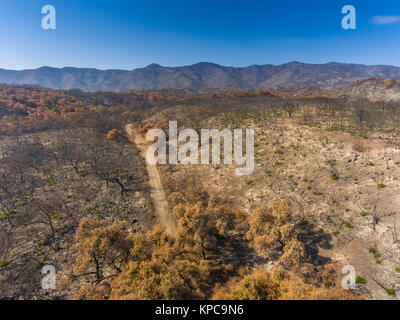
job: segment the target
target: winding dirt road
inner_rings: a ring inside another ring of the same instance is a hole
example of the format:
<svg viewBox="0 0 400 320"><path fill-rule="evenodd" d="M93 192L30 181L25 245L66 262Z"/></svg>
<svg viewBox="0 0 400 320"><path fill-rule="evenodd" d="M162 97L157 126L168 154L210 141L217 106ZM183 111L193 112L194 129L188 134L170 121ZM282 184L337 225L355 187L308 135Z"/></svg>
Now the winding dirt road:
<svg viewBox="0 0 400 320"><path fill-rule="evenodd" d="M146 167L150 182L151 192L155 212L159 219L161 224L170 235L175 235L176 230L176 226L174 221L169 214L168 204L159 173L156 165L150 164L146 161ZM125 126L126 132L130 141L135 143L141 154L144 158L146 160L146 149L147 151L146 143L144 139L135 129L134 124L129 124Z"/></svg>

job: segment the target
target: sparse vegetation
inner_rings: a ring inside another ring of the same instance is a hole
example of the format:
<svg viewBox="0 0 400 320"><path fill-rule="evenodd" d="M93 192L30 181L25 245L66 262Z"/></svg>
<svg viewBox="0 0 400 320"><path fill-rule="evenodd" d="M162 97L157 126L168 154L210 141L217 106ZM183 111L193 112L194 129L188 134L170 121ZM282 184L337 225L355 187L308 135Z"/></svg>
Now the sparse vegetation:
<svg viewBox="0 0 400 320"><path fill-rule="evenodd" d="M386 288L386 292L388 296L396 295L395 294L395 289L391 288L388 288L387 290Z"/></svg>
<svg viewBox="0 0 400 320"><path fill-rule="evenodd" d="M362 277L358 275L357 277L356 275L356 283L359 284L365 284L366 282L366 280Z"/></svg>
<svg viewBox="0 0 400 320"><path fill-rule="evenodd" d="M394 286L392 280L400 271L393 258L398 256L398 218L395 199L399 169L397 109L362 100L349 103L342 99L274 92L240 92L195 96L180 92L176 93L137 91L125 94L102 93L94 94L60 92L29 87L2 86L0 96L0 235L3 245L0 249L0 298L27 297L31 299L207 299L354 299L362 293L367 299L371 287L370 274L376 275L383 287ZM151 128L165 128L169 120L177 120L179 126L199 130L203 128L253 128L256 133L255 170L251 177L236 177L231 165L199 166L157 165L168 200L169 210L176 232L167 232L154 207L145 161L124 130L125 124L132 123L142 136ZM357 271L361 257L366 259L361 271L368 281L359 274L355 280L363 290L352 292L340 288L340 266L329 261L339 254L354 262ZM61 277L58 292L46 293L40 290L40 267L50 262L56 265ZM388 295L395 295L395 289L385 289Z"/></svg>

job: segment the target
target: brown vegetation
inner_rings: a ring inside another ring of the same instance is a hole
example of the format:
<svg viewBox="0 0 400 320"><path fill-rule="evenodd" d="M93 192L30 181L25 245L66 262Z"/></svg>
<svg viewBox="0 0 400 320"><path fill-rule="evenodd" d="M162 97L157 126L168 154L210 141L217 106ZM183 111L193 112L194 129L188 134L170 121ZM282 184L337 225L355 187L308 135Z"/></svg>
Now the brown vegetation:
<svg viewBox="0 0 400 320"><path fill-rule="evenodd" d="M17 87L1 85L0 90L0 201L0 272L1 298L154 299L354 299L369 293L370 283L379 283L381 288L398 288L394 275L398 256L398 215L396 210L399 167L399 110L396 104L358 100L346 101L333 98L247 91L221 92L211 96L194 97L186 93L134 91L128 94L65 92L23 86ZM159 166L168 197L169 211L177 226L175 234L166 233L155 220L143 158L123 133L126 123L132 123L143 135L150 128L167 129L169 120L177 120L180 127L194 128L254 128L256 132L256 169L252 176L237 178L230 166ZM341 265L353 262L368 282L351 291L340 289ZM44 292L40 287L40 269L45 264L55 264L61 285L56 292ZM365 261L366 251L371 257L371 263Z"/></svg>

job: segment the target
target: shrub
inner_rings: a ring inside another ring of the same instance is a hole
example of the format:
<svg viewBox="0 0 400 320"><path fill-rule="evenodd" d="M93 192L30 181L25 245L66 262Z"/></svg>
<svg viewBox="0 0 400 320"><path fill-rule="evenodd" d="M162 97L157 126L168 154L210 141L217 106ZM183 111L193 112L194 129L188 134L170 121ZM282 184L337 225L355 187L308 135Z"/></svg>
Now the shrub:
<svg viewBox="0 0 400 320"><path fill-rule="evenodd" d="M299 225L300 225L304 226L308 224L306 220L301 220L299 221Z"/></svg>
<svg viewBox="0 0 400 320"><path fill-rule="evenodd" d="M50 177L51 178L47 178L47 184L48 186L52 186L56 184L55 180L54 179Z"/></svg>
<svg viewBox="0 0 400 320"><path fill-rule="evenodd" d="M288 203L282 200L272 202L270 206L257 209L253 212L246 237L252 247L259 253L267 257L271 254L278 253L280 256L279 261L282 265L290 267L296 265L304 259L306 254L304 246L297 238L298 234L294 224Z"/></svg>
<svg viewBox="0 0 400 320"><path fill-rule="evenodd" d="M361 213L360 211L360 215L364 217L367 216L367 213L363 211Z"/></svg>
<svg viewBox="0 0 400 320"><path fill-rule="evenodd" d="M121 140L123 136L123 132L122 131L115 129L113 129L109 131L106 136L106 139L116 142L121 141Z"/></svg>
<svg viewBox="0 0 400 320"><path fill-rule="evenodd" d="M385 184L381 183L376 186L381 189L382 189L386 187Z"/></svg>
<svg viewBox="0 0 400 320"><path fill-rule="evenodd" d="M363 277L359 276L356 276L356 283L359 284L365 284L366 282L366 281Z"/></svg>
<svg viewBox="0 0 400 320"><path fill-rule="evenodd" d="M391 296L395 294L395 289L391 288L390 288L386 289L386 291L387 295Z"/></svg>
<svg viewBox="0 0 400 320"><path fill-rule="evenodd" d="M331 179L335 181L339 179L339 177L335 174L331 174Z"/></svg>
<svg viewBox="0 0 400 320"><path fill-rule="evenodd" d="M0 220L5 219L10 219L14 217L15 216L15 212L14 212L10 210L6 210L0 217Z"/></svg>
<svg viewBox="0 0 400 320"><path fill-rule="evenodd" d="M346 222L343 222L344 227L349 228L353 228L353 227L350 223Z"/></svg>
<svg viewBox="0 0 400 320"><path fill-rule="evenodd" d="M7 266L9 263L8 261L4 260L0 260L0 268Z"/></svg>

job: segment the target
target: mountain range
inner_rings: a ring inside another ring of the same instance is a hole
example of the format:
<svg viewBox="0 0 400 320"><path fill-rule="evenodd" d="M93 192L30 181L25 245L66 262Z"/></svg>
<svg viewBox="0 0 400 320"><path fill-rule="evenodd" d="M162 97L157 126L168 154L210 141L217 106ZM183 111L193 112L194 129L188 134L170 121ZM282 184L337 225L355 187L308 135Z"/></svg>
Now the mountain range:
<svg viewBox="0 0 400 320"><path fill-rule="evenodd" d="M202 62L190 66L174 67L165 67L155 64L129 71L123 70L105 70L67 67L63 68L42 67L37 69L23 70L19 71L0 69L0 83L11 84L20 84L39 85L47 88L64 90L79 89L89 92L105 91L126 92L136 89L167 89L190 88L200 89L213 88L262 89L285 90L289 91L307 88L334 90L342 88L360 80L377 77L400 80L400 67L381 65L370 66L366 65L339 63L333 62L325 64L310 64L295 62L279 65L254 65L240 68L223 66L214 63Z"/></svg>

